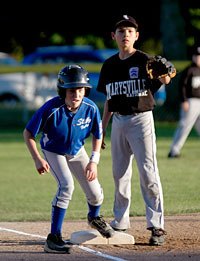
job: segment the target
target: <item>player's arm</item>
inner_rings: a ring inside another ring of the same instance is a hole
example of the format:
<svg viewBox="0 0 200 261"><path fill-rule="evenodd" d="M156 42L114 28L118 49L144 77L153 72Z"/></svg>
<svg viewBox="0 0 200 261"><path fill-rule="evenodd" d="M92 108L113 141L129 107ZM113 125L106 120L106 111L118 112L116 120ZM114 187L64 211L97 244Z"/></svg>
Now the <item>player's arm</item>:
<svg viewBox="0 0 200 261"><path fill-rule="evenodd" d="M166 85L170 83L171 79L171 77L167 75L167 76L162 77L159 79L162 84L166 84Z"/></svg>
<svg viewBox="0 0 200 261"><path fill-rule="evenodd" d="M44 172L49 172L50 167L47 161L44 160L41 156L37 148L36 142L35 139L27 129L24 129L23 134L24 140L31 155L35 163L36 168L39 173L40 174L44 174Z"/></svg>
<svg viewBox="0 0 200 261"><path fill-rule="evenodd" d="M111 112L109 112L108 107L108 101L106 100L104 104L104 108L102 120L103 137L101 148L104 149L105 149L106 145L104 140L106 133L106 129L110 120L111 117L113 113Z"/></svg>
<svg viewBox="0 0 200 261"><path fill-rule="evenodd" d="M92 151L88 165L86 167L85 174L89 182L97 178L98 173L97 172L97 166L99 162L100 158L100 153L102 141L102 137L99 139L97 139L94 135L92 138Z"/></svg>

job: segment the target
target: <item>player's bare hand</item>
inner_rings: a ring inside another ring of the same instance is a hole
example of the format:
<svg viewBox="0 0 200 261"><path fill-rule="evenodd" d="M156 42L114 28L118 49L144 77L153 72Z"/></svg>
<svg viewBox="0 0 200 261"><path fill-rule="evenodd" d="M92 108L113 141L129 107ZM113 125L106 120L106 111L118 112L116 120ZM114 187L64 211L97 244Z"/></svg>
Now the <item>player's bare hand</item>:
<svg viewBox="0 0 200 261"><path fill-rule="evenodd" d="M103 139L102 143L101 148L104 149L106 148L106 144Z"/></svg>
<svg viewBox="0 0 200 261"><path fill-rule="evenodd" d="M45 172L49 172L50 168L50 167L47 161L41 158L42 159L39 159L35 160L36 170L37 168L38 173L41 175L45 174Z"/></svg>
<svg viewBox="0 0 200 261"><path fill-rule="evenodd" d="M101 147L103 149L107 148L106 147L105 139L106 133L106 131L104 129L103 133L103 137Z"/></svg>
<svg viewBox="0 0 200 261"><path fill-rule="evenodd" d="M184 101L182 104L182 108L184 112L188 112L189 108L189 102L188 101Z"/></svg>
<svg viewBox="0 0 200 261"><path fill-rule="evenodd" d="M89 162L85 170L85 174L88 181L91 181L97 178L97 164L93 162Z"/></svg>

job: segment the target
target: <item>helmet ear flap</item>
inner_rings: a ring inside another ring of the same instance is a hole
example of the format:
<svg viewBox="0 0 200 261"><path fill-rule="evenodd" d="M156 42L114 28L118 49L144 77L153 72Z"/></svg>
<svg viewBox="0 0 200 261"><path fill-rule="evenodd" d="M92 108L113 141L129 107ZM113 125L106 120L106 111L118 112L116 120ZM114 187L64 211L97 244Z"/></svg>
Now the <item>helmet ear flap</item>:
<svg viewBox="0 0 200 261"><path fill-rule="evenodd" d="M90 93L90 88L85 88L85 97L88 97Z"/></svg>
<svg viewBox="0 0 200 261"><path fill-rule="evenodd" d="M57 92L58 94L61 98L65 98L66 96L66 89L57 87Z"/></svg>

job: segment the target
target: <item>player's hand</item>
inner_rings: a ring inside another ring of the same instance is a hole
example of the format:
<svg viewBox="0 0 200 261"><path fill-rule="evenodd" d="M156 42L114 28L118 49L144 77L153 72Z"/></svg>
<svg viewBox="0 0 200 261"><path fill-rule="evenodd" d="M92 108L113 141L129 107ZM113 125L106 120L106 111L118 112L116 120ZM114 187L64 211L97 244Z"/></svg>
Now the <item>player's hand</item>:
<svg viewBox="0 0 200 261"><path fill-rule="evenodd" d="M103 132L103 136L101 148L103 149L107 148L106 147L105 139L106 133L105 129Z"/></svg>
<svg viewBox="0 0 200 261"><path fill-rule="evenodd" d="M46 172L49 172L50 168L50 167L47 161L41 158L40 159L36 159L35 162L36 168L39 174L42 175Z"/></svg>
<svg viewBox="0 0 200 261"><path fill-rule="evenodd" d="M189 108L189 102L188 101L184 101L181 105L184 112L188 112Z"/></svg>
<svg viewBox="0 0 200 261"><path fill-rule="evenodd" d="M85 171L85 175L88 181L92 181L97 178L97 164L93 162L89 162L87 166L86 167Z"/></svg>

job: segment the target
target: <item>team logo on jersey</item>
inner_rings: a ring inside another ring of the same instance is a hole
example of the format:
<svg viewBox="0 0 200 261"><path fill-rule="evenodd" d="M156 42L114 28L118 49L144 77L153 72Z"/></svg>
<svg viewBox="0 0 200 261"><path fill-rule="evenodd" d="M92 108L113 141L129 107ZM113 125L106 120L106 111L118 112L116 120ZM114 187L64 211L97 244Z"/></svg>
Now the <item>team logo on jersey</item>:
<svg viewBox="0 0 200 261"><path fill-rule="evenodd" d="M75 125L80 126L81 129L84 129L88 127L91 121L91 118L89 117L85 118L87 119L82 118L78 119L77 124Z"/></svg>
<svg viewBox="0 0 200 261"><path fill-rule="evenodd" d="M133 67L129 69L129 75L131 79L138 78L139 68L137 67Z"/></svg>

